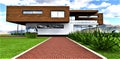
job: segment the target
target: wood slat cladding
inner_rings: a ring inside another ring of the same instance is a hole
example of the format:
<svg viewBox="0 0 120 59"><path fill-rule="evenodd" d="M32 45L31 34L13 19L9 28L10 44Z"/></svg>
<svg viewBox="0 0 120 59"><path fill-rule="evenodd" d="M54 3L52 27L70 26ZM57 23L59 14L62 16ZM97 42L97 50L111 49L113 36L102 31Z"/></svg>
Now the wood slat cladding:
<svg viewBox="0 0 120 59"><path fill-rule="evenodd" d="M75 20L97 20L97 18L83 18L85 17L79 18L79 15L75 15ZM82 14L82 16L83 16L83 15Z"/></svg>
<svg viewBox="0 0 120 59"><path fill-rule="evenodd" d="M75 20L97 20L98 25L102 25L103 24L103 14L102 13L98 13L98 10L72 10L70 11L70 16L75 16ZM90 16L98 16L97 18L89 18ZM82 17L82 16L86 16L86 18L85 17ZM81 16L81 18L78 17ZM87 16L88 16L88 17Z"/></svg>
<svg viewBox="0 0 120 59"><path fill-rule="evenodd" d="M69 7L67 6L58 6L60 7L56 6L7 6L7 21L12 22L19 22L17 23L22 22L69 22ZM51 18L51 11L54 11L52 10L57 11L64 11L65 13L65 17L63 18ZM42 14L23 14L24 9L25 10L34 10L32 11L37 10L43 11L42 12Z"/></svg>
<svg viewBox="0 0 120 59"><path fill-rule="evenodd" d="M77 16L75 15L84 16L96 15L98 12L98 10L70 10L70 16Z"/></svg>
<svg viewBox="0 0 120 59"><path fill-rule="evenodd" d="M34 23L68 23L70 21L69 18L71 16L75 16L75 20L97 20L98 24L101 25L103 24L103 15L102 13L98 13L98 10L69 10L69 6L7 6L7 15L6 20L9 22L17 23L19 24ZM56 15L54 19L54 17L51 17L51 11L64 11L64 17L61 18L61 17L56 18ZM23 14L23 11L41 11L41 12L37 14L33 13L32 15L32 13L28 14ZM85 17L87 18L83 17L78 17L80 16L97 16L99 17L95 18L90 17L92 18L87 17L89 18Z"/></svg>
<svg viewBox="0 0 120 59"><path fill-rule="evenodd" d="M97 10L70 10L71 13L78 12L83 13L88 12L91 13L89 12L93 13L97 13L99 11Z"/></svg>
<svg viewBox="0 0 120 59"><path fill-rule="evenodd" d="M102 25L103 23L103 13L99 13L98 16L98 20L97 21L99 25Z"/></svg>

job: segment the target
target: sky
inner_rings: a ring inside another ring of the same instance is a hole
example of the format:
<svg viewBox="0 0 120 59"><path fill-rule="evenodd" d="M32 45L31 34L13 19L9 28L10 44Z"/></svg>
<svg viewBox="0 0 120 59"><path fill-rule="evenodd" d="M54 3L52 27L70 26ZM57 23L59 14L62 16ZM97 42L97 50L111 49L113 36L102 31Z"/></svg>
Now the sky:
<svg viewBox="0 0 120 59"><path fill-rule="evenodd" d="M98 13L103 13L104 17L103 20L104 18L104 24L119 25L120 25L120 0L0 0L0 31L9 31L16 30L17 24L8 22L6 22L6 6L70 6L70 10L97 10L100 12ZM18 25L21 27L18 29L25 29L25 26L22 25Z"/></svg>

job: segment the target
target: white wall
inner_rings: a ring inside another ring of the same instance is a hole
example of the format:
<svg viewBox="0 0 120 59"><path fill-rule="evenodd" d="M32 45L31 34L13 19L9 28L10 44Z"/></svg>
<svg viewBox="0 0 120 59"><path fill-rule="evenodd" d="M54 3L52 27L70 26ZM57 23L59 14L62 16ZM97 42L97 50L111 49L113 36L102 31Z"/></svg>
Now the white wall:
<svg viewBox="0 0 120 59"><path fill-rule="evenodd" d="M73 28L72 24L66 23L28 23L27 22L26 27L34 27L38 25L47 24L45 25L50 24L63 24L64 26L64 28L58 28L44 29L38 29L38 35L65 35L69 34L69 31L70 33L73 29Z"/></svg>
<svg viewBox="0 0 120 59"><path fill-rule="evenodd" d="M48 25L46 24L50 25L48 24L57 25L63 24L64 26L64 28L51 28L47 29L49 28L43 29L37 28L38 32L38 35L66 35L70 33L71 32L76 31L77 28L73 26L76 25L97 25L99 23L95 22L87 22L75 21L71 21L68 23L28 23L26 24L26 28L29 27L36 27L38 25ZM78 27L78 29L79 29L79 28Z"/></svg>

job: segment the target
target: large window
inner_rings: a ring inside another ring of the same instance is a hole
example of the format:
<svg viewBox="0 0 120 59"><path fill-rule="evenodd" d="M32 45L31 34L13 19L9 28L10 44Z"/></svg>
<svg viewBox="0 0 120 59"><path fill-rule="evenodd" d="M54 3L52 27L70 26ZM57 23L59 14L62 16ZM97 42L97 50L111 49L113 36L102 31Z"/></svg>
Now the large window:
<svg viewBox="0 0 120 59"><path fill-rule="evenodd" d="M64 18L65 14L65 12L63 11L51 11L51 17L54 18Z"/></svg>
<svg viewBox="0 0 120 59"><path fill-rule="evenodd" d="M47 25L37 25L37 28L44 29L57 29L64 28L64 25L58 24L60 25L55 24L57 25L51 24Z"/></svg>
<svg viewBox="0 0 120 59"><path fill-rule="evenodd" d="M41 14L44 13L40 10L25 10L24 9L23 14Z"/></svg>
<svg viewBox="0 0 120 59"><path fill-rule="evenodd" d="M78 16L78 18L98 18L98 16Z"/></svg>

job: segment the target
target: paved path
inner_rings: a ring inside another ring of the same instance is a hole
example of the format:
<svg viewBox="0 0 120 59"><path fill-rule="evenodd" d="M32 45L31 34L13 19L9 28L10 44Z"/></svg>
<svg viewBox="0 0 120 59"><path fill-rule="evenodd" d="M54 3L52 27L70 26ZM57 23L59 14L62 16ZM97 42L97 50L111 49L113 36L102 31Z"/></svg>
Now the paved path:
<svg viewBox="0 0 120 59"><path fill-rule="evenodd" d="M103 59L98 56L92 53L85 49L73 42L68 39L69 38L63 37L52 37L52 38L40 45L26 53L18 57L17 59Z"/></svg>

